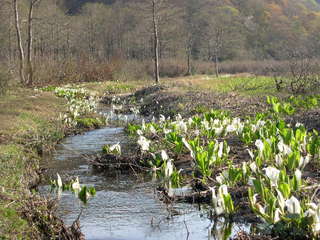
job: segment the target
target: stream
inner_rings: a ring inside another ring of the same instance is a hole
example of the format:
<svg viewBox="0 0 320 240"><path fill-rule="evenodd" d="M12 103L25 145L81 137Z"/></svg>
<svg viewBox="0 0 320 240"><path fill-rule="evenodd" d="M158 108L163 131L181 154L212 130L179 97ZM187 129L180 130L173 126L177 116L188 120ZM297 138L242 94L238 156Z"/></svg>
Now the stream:
<svg viewBox="0 0 320 240"><path fill-rule="evenodd" d="M132 174L124 174L113 172L100 174L94 171L88 164L88 160L101 151L103 145L119 143L123 146L128 139L122 127L110 125L104 128L87 132L81 135L67 137L56 147L56 151L45 158L46 166L49 170L49 175L55 177L58 172L63 179L70 177L74 178L78 176L81 184L95 187L97 191L96 196L90 199L85 206L72 192L63 192L59 200L58 215L70 226L82 211L80 218L81 228L87 240L137 240L146 239L150 240L163 239L177 240L186 239L194 240L209 239L223 239L223 228L229 226L233 236L240 231L249 231L249 226L238 224L230 226L222 221L214 223L208 218L209 212L206 206L195 205L179 203L169 206L161 202L155 193L155 183L147 176L136 176ZM43 186L41 190L51 195L49 186ZM169 207L174 211L167 211ZM175 213L169 218L171 212Z"/></svg>

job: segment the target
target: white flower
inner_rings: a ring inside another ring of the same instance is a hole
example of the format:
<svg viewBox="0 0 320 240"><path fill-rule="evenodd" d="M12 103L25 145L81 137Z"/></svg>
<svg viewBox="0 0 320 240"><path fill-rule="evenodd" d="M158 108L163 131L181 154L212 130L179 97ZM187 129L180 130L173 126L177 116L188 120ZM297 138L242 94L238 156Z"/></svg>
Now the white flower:
<svg viewBox="0 0 320 240"><path fill-rule="evenodd" d="M153 125L150 125L149 129L151 133L155 135L157 132Z"/></svg>
<svg viewBox="0 0 320 240"><path fill-rule="evenodd" d="M204 119L201 123L203 127L204 126L205 129L208 130L210 129L209 122L205 120Z"/></svg>
<svg viewBox="0 0 320 240"><path fill-rule="evenodd" d="M79 191L81 189L79 181L79 180L78 176L76 179L72 184L72 186L71 186L74 191Z"/></svg>
<svg viewBox="0 0 320 240"><path fill-rule="evenodd" d="M227 185L224 184L220 186L218 190L220 195L223 196L228 194L228 189Z"/></svg>
<svg viewBox="0 0 320 240"><path fill-rule="evenodd" d="M143 135L143 131L139 129L135 132L140 136Z"/></svg>
<svg viewBox="0 0 320 240"><path fill-rule="evenodd" d="M248 152L252 160L254 159L254 156L253 152L249 149L247 149Z"/></svg>
<svg viewBox="0 0 320 240"><path fill-rule="evenodd" d="M220 215L224 213L224 203L222 198L221 200L221 196L217 195L219 196L216 195L215 188L209 187L211 188L209 188L212 194L212 202L214 209L216 215Z"/></svg>
<svg viewBox="0 0 320 240"><path fill-rule="evenodd" d="M256 178L250 177L249 176L248 183L249 186L253 186L254 185L253 182Z"/></svg>
<svg viewBox="0 0 320 240"><path fill-rule="evenodd" d="M170 178L173 172L173 167L172 160L170 159L166 162L165 173L165 177Z"/></svg>
<svg viewBox="0 0 320 240"><path fill-rule="evenodd" d="M286 204L287 209L290 214L300 214L301 210L300 203L298 199L293 196L290 199L286 200L285 204Z"/></svg>
<svg viewBox="0 0 320 240"><path fill-rule="evenodd" d="M262 140L259 139L255 141L255 146L260 150L258 151L262 152L264 148L264 142L263 144Z"/></svg>
<svg viewBox="0 0 320 240"><path fill-rule="evenodd" d="M217 136L220 136L222 133L224 129L222 125L221 127L215 128L213 128L215 132L216 137Z"/></svg>
<svg viewBox="0 0 320 240"><path fill-rule="evenodd" d="M166 119L164 115L160 115L159 121L162 123L166 121Z"/></svg>
<svg viewBox="0 0 320 240"><path fill-rule="evenodd" d="M299 182L297 183L301 182L302 173L301 172L299 169L296 169L295 174L296 180Z"/></svg>
<svg viewBox="0 0 320 240"><path fill-rule="evenodd" d="M266 167L268 168L264 168L266 176L270 179L271 183L271 186L277 186L277 184L279 177L280 171L277 169L273 167Z"/></svg>
<svg viewBox="0 0 320 240"><path fill-rule="evenodd" d="M276 154L275 157L275 162L278 167L280 167L282 165L283 161L283 159L281 155L280 154Z"/></svg>
<svg viewBox="0 0 320 240"><path fill-rule="evenodd" d="M277 192L277 198L279 206L282 211L284 211L285 205L285 199L282 194L278 189Z"/></svg>
<svg viewBox="0 0 320 240"><path fill-rule="evenodd" d="M220 159L223 155L223 150L224 144L225 143L221 142L219 143L218 156Z"/></svg>
<svg viewBox="0 0 320 240"><path fill-rule="evenodd" d="M252 203L254 206L257 202L257 198L258 194L254 194L252 198Z"/></svg>
<svg viewBox="0 0 320 240"><path fill-rule="evenodd" d="M57 184L60 189L63 185L62 180L59 174L57 172Z"/></svg>
<svg viewBox="0 0 320 240"><path fill-rule="evenodd" d="M299 168L304 169L306 165L310 162L310 155L309 154L305 157L301 156L299 163Z"/></svg>
<svg viewBox="0 0 320 240"><path fill-rule="evenodd" d="M173 131L170 129L169 129L164 128L163 130L164 134L167 134L171 132Z"/></svg>
<svg viewBox="0 0 320 240"><path fill-rule="evenodd" d="M161 152L161 156L163 161L167 161L169 158L165 150L162 150Z"/></svg>
<svg viewBox="0 0 320 240"><path fill-rule="evenodd" d="M278 148L280 152L285 154L286 155L290 154L292 151L290 147L288 145L284 144L284 143L281 139L278 144Z"/></svg>
<svg viewBox="0 0 320 240"><path fill-rule="evenodd" d="M177 114L176 118L175 116L176 120L177 121L178 121L182 120L182 116L179 114Z"/></svg>
<svg viewBox="0 0 320 240"><path fill-rule="evenodd" d="M264 215L265 213L265 208L260 205L261 204L256 204L256 208L257 207L259 212Z"/></svg>
<svg viewBox="0 0 320 240"><path fill-rule="evenodd" d="M183 121L178 121L176 127L177 125L177 128L181 131L186 133L187 131L187 124Z"/></svg>
<svg viewBox="0 0 320 240"><path fill-rule="evenodd" d="M235 126L233 125L228 125L226 128L226 130L228 133L235 132L237 130Z"/></svg>
<svg viewBox="0 0 320 240"><path fill-rule="evenodd" d="M296 129L297 128L301 127L299 126L304 126L302 123L298 122L295 124Z"/></svg>
<svg viewBox="0 0 320 240"><path fill-rule="evenodd" d="M242 172L245 177L247 173L247 163L246 162L242 162Z"/></svg>
<svg viewBox="0 0 320 240"><path fill-rule="evenodd" d="M280 221L281 219L280 220L281 210L278 208L277 207L274 213L274 216L273 223L276 223Z"/></svg>
<svg viewBox="0 0 320 240"><path fill-rule="evenodd" d="M216 181L220 184L223 184L224 182L224 178L221 174L216 177Z"/></svg>
<svg viewBox="0 0 320 240"><path fill-rule="evenodd" d="M140 136L137 143L140 145L142 151L148 151L149 149L150 143L151 141L146 139L144 136Z"/></svg>
<svg viewBox="0 0 320 240"><path fill-rule="evenodd" d="M116 151L118 154L121 154L121 148L120 143L116 143L118 144L115 144L111 146L110 146L109 150L110 148L110 152Z"/></svg>
<svg viewBox="0 0 320 240"><path fill-rule="evenodd" d="M190 152L191 157L194 158L195 158L195 155L193 150L190 145L186 140L185 138L182 138L182 141L186 147Z"/></svg>
<svg viewBox="0 0 320 240"><path fill-rule="evenodd" d="M249 166L252 172L256 173L257 171L257 166L255 162L253 162L249 164Z"/></svg>

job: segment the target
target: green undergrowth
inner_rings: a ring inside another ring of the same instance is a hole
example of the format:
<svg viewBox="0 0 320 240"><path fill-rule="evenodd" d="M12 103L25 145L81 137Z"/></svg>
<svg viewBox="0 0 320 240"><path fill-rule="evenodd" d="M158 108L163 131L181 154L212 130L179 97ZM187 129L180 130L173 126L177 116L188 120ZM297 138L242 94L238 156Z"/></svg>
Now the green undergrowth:
<svg viewBox="0 0 320 240"><path fill-rule="evenodd" d="M77 123L77 126L80 128L89 128L87 129L99 128L104 125L103 119L97 118L88 117L84 118L78 118L76 119Z"/></svg>

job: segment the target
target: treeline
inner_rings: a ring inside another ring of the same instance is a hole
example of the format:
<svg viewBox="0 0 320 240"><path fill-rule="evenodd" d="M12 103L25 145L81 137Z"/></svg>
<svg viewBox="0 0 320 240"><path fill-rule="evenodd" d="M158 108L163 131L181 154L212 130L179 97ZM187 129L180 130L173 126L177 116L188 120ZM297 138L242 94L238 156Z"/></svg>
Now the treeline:
<svg viewBox="0 0 320 240"><path fill-rule="evenodd" d="M72 79L93 80L127 78L142 78L153 75L154 44L153 13L152 2L156 3L156 15L158 26L160 70L161 76L174 76L193 72L208 73L231 72L237 69L233 63L240 62L245 71L258 68L252 65L261 60L287 60L297 55L304 57L318 57L320 53L320 18L319 5L314 1L308 0L166 0L94 1L90 3L85 1L41 0L35 6L33 16L32 52L33 58L34 82L63 81L71 81ZM19 55L12 0L5 0L0 6L0 59L3 64L7 64L15 71ZM28 48L28 24L29 0L19 0L18 7L23 47Z"/></svg>

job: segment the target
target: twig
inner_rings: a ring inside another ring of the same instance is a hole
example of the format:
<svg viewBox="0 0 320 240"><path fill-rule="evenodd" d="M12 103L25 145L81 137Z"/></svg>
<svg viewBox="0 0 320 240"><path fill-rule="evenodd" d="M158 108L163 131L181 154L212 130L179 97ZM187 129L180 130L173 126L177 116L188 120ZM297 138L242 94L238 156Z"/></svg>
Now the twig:
<svg viewBox="0 0 320 240"><path fill-rule="evenodd" d="M190 233L187 225L185 220L183 221L187 232L187 235L186 240L190 239L189 238Z"/></svg>

